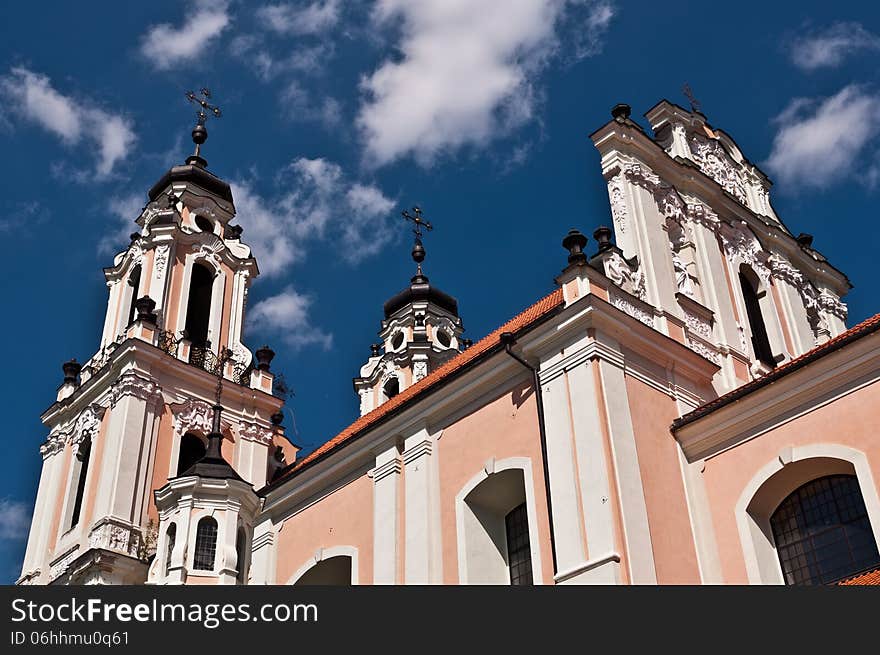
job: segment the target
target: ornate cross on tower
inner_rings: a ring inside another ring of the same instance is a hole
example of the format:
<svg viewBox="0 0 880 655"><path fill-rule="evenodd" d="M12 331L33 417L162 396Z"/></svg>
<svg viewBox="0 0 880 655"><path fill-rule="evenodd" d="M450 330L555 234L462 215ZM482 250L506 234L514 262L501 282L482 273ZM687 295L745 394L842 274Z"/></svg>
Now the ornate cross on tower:
<svg viewBox="0 0 880 655"><path fill-rule="evenodd" d="M412 253L412 258L417 264L417 277L421 277L422 273L421 264L425 257L426 253L421 241L423 227L430 232L433 228L430 222L423 220L421 210L418 206L412 207L413 215L406 210L401 213L404 219L413 223L413 230L415 237Z"/></svg>
<svg viewBox="0 0 880 655"><path fill-rule="evenodd" d="M210 104L207 100L211 98L211 93L209 89L201 87L200 91L202 98L198 97L193 91L187 91L185 95L188 100L199 105L199 109L197 112L197 123L192 132L192 137L196 147L194 154L195 157L200 157L200 146L207 140L207 132L205 125L209 112L215 117L219 118L222 114L221 109L217 106Z"/></svg>
<svg viewBox="0 0 880 655"><path fill-rule="evenodd" d="M691 88L689 84L685 83L682 88L683 93L687 98L690 104L691 108L693 112L701 113L701 106L695 97Z"/></svg>

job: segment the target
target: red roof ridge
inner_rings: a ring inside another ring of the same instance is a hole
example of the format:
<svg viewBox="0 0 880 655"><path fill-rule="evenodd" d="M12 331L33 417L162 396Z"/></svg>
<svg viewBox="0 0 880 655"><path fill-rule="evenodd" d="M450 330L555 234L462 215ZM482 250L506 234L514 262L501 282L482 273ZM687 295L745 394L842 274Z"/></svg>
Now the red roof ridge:
<svg viewBox="0 0 880 655"><path fill-rule="evenodd" d="M500 343L500 334L504 332L515 332L529 325L563 303L563 289L558 288L518 314L480 340L439 367L424 378L370 412L360 417L334 437L327 441L301 460L296 461L267 486L273 486L349 441L385 416L416 398L437 384Z"/></svg>
<svg viewBox="0 0 880 655"><path fill-rule="evenodd" d="M776 368L763 376L738 387L706 403L677 419L673 423L670 429L674 431L744 396L761 387L765 386L850 342L880 329L880 312L837 336Z"/></svg>

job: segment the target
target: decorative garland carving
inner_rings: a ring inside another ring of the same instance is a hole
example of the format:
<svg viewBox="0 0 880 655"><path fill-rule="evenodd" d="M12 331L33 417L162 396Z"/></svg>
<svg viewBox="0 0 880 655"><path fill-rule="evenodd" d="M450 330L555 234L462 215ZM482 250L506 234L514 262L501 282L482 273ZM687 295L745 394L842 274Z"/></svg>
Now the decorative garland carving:
<svg viewBox="0 0 880 655"><path fill-rule="evenodd" d="M169 257L170 249L170 245L166 244L157 246L156 250L154 267L155 269L155 279L160 280L163 278Z"/></svg>
<svg viewBox="0 0 880 655"><path fill-rule="evenodd" d="M610 292L609 299L611 304L622 311L649 326L654 328L654 322L653 315L643 308L637 305L627 298Z"/></svg>
<svg viewBox="0 0 880 655"><path fill-rule="evenodd" d="M694 160L699 167L701 171L717 182L721 187L739 200L744 206L748 203L742 173L719 143L694 134L689 142L690 149Z"/></svg>
<svg viewBox="0 0 880 655"><path fill-rule="evenodd" d="M420 360L413 362L413 383L417 382L426 377L428 373L428 362L424 360Z"/></svg>
<svg viewBox="0 0 880 655"><path fill-rule="evenodd" d="M271 445L273 442L274 434L272 430L261 426L255 423L250 423L240 422L238 432L242 439L253 441L266 445Z"/></svg>
<svg viewBox="0 0 880 655"><path fill-rule="evenodd" d="M190 398L188 398L182 406L174 411L174 418L175 434L180 435L190 431L208 435L212 429L212 422L213 416L211 407L206 402Z"/></svg>
<svg viewBox="0 0 880 655"><path fill-rule="evenodd" d="M156 381L152 380L132 371L129 371L120 376L112 387L111 406L114 406L123 396L131 395L149 402L158 403L162 400L161 388Z"/></svg>
<svg viewBox="0 0 880 655"><path fill-rule="evenodd" d="M684 314L685 318L685 322L689 330L702 337L708 340L711 338L712 332L712 328L710 322L699 316L685 310Z"/></svg>
<svg viewBox="0 0 880 655"><path fill-rule="evenodd" d="M612 216L615 226L619 230L621 234L625 234L628 228L628 210L625 196L624 183L624 173L620 172L609 181L608 190L611 208Z"/></svg>
<svg viewBox="0 0 880 655"><path fill-rule="evenodd" d="M700 341L688 338L687 341L687 345L690 349L719 366L721 366L722 360L720 353L715 350L715 349Z"/></svg>

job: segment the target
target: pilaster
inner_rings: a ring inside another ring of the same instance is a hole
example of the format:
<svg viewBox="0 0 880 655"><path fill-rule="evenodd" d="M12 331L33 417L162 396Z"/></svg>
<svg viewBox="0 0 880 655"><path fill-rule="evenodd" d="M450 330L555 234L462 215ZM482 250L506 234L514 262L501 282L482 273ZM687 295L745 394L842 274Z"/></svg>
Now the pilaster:
<svg viewBox="0 0 880 655"><path fill-rule="evenodd" d="M375 468L373 472L374 494L374 574L373 584L394 584L398 583L399 513L401 500L400 495L401 477L403 465L395 445L377 455Z"/></svg>

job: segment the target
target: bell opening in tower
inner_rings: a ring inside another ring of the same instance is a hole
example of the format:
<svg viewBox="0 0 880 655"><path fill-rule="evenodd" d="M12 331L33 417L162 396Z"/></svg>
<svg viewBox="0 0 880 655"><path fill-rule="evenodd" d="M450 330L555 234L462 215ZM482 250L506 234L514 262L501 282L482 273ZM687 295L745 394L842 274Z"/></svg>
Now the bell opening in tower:
<svg viewBox="0 0 880 655"><path fill-rule="evenodd" d="M142 266L136 265L128 279L129 291L129 300L128 304L129 308L128 324L131 324L134 320L136 313L136 302L140 285Z"/></svg>
<svg viewBox="0 0 880 655"><path fill-rule="evenodd" d="M772 368L776 365L763 316L758 295L759 282L750 268L742 267L739 273L739 278L745 304L748 320L752 335L751 339L756 359Z"/></svg>
<svg viewBox="0 0 880 655"><path fill-rule="evenodd" d="M207 344L211 309L213 278L213 273L203 265L195 264L192 269L185 327L187 337L195 348L204 348Z"/></svg>

